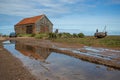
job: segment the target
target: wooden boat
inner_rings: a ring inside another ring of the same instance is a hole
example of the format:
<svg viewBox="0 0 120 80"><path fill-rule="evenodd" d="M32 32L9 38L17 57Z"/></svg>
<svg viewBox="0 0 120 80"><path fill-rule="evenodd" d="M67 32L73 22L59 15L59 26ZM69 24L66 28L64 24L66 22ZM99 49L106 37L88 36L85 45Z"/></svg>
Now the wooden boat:
<svg viewBox="0 0 120 80"><path fill-rule="evenodd" d="M98 32L98 29L97 29L95 34L93 35L98 38L103 38L107 36L106 27L106 25L103 32Z"/></svg>

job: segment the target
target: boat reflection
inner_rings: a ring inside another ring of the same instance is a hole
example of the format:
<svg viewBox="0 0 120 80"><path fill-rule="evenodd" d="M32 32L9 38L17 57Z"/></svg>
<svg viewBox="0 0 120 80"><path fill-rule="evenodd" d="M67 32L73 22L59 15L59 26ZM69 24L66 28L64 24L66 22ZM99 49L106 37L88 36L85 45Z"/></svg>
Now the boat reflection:
<svg viewBox="0 0 120 80"><path fill-rule="evenodd" d="M41 61L45 61L47 59L51 52L50 52L49 48L38 47L36 46L26 45L19 42L16 42L15 47L15 49L22 53L22 54L26 56L31 57L37 60L39 59Z"/></svg>

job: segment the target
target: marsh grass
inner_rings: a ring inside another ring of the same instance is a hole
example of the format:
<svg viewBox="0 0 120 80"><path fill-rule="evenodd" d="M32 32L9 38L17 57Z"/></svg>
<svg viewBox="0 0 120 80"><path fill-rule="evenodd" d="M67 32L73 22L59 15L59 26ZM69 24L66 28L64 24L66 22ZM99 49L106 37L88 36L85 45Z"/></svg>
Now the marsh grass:
<svg viewBox="0 0 120 80"><path fill-rule="evenodd" d="M108 36L104 38L99 40L99 42L101 45L105 45L107 47L119 47L120 49L120 36Z"/></svg>
<svg viewBox="0 0 120 80"><path fill-rule="evenodd" d="M48 38L48 34L44 33L39 33L41 34L36 34L34 37L38 39L44 39Z"/></svg>
<svg viewBox="0 0 120 80"><path fill-rule="evenodd" d="M53 41L58 42L72 44L83 44L87 46L98 46L103 47L116 48L120 48L120 36L108 36L104 38L99 39L92 36L87 36L83 38L58 38L53 40Z"/></svg>
<svg viewBox="0 0 120 80"><path fill-rule="evenodd" d="M21 37L34 37L38 39L48 38L48 34L46 33L40 33L38 34L19 34L16 36Z"/></svg>
<svg viewBox="0 0 120 80"><path fill-rule="evenodd" d="M32 34L18 34L17 37L32 37Z"/></svg>
<svg viewBox="0 0 120 80"><path fill-rule="evenodd" d="M22 37L34 37L38 39L49 39L54 42L66 43L71 44L82 44L88 46L92 46L103 47L112 48L116 48L120 49L120 36L108 36L104 38L96 38L93 36L83 36L85 35L81 33L79 34L62 33L57 34L53 33L48 33L50 34L45 33L41 33L39 34L20 34L17 36Z"/></svg>

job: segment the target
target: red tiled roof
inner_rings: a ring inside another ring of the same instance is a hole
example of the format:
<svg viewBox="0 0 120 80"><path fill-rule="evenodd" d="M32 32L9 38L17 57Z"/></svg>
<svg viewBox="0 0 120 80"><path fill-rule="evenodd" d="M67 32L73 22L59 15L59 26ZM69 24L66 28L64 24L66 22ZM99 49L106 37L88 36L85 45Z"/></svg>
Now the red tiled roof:
<svg viewBox="0 0 120 80"><path fill-rule="evenodd" d="M16 25L20 25L27 24L35 23L37 20L42 19L42 16L44 15L40 15L38 16L31 17L29 18L25 18L16 24Z"/></svg>

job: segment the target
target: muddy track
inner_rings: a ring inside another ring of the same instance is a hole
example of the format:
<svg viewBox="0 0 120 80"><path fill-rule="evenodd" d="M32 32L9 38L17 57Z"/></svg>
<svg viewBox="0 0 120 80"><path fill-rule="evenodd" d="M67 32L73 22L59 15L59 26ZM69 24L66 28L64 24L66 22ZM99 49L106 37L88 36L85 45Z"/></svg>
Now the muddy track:
<svg viewBox="0 0 120 80"><path fill-rule="evenodd" d="M59 52L59 53L67 55L72 56L76 58L80 59L94 63L103 65L117 69L119 69L120 71L120 63L117 63L120 61L115 62L117 61L110 60L107 60L105 59L92 56L90 56L82 54L78 54L68 50L61 50L51 46L56 45L56 43L51 42L47 40L48 41L44 40L32 39L27 38L29 39L24 38L26 39L22 38L24 39L20 38L22 39L13 39L11 40L16 40L24 44L25 44L33 46L37 46L45 48L49 48L51 51L55 52ZM61 44L57 43L57 46L61 47L65 44ZM73 45L72 48L74 49L75 48L73 46L74 46L76 45ZM70 45L66 45L64 46L68 46Z"/></svg>
<svg viewBox="0 0 120 80"><path fill-rule="evenodd" d="M81 54L74 53L70 51L64 50L60 50L52 48L50 48L51 51L58 52L62 54L63 54L75 57L76 58L80 59L94 63L99 64L100 64L110 67L117 69L119 69L120 71L120 64L114 61L108 60L106 60L99 58L88 56Z"/></svg>

